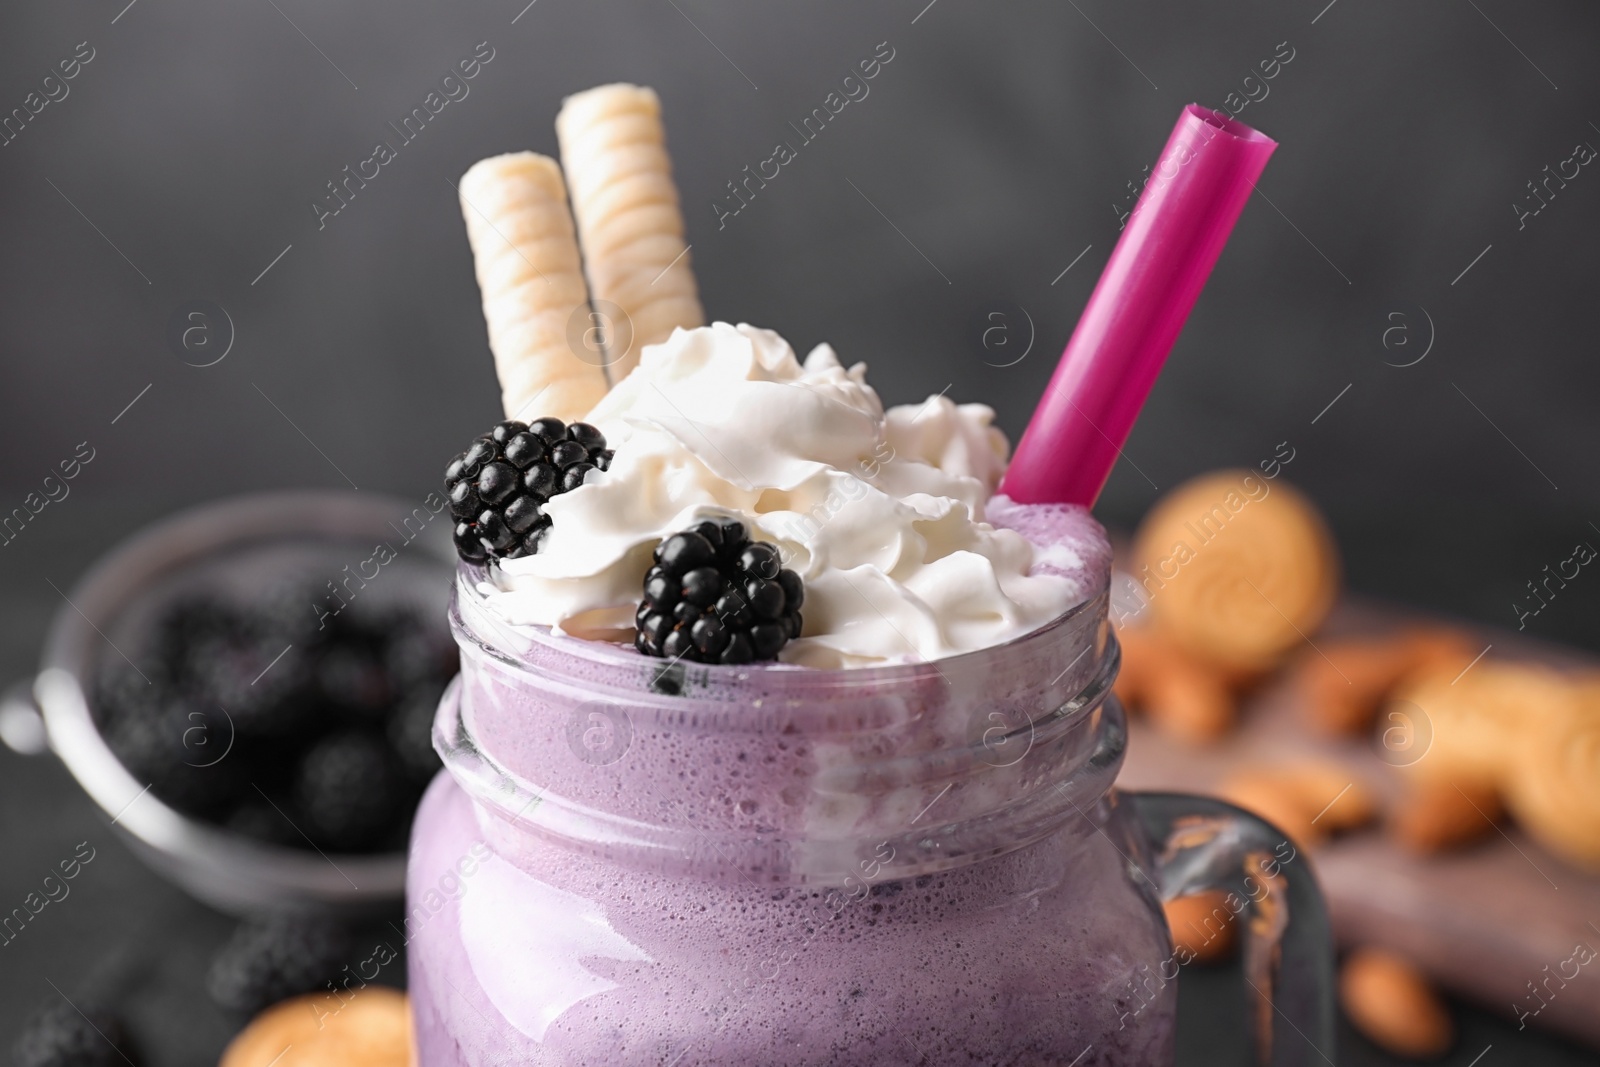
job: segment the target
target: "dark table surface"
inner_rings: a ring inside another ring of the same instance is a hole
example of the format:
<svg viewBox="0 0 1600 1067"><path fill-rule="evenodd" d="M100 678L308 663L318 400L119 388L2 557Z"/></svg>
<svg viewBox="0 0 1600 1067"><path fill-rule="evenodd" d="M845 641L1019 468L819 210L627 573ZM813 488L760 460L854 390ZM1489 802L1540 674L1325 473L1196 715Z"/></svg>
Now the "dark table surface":
<svg viewBox="0 0 1600 1067"><path fill-rule="evenodd" d="M143 866L54 756L22 757L0 747L0 903L18 905L47 872L85 840L95 849L95 858L72 883L69 896L46 907L15 939L0 949L0 1034L8 1046L29 1012L57 997L105 996L118 1002L153 1067L196 1067L213 1063L236 1026L208 1001L202 984L210 956L234 927L234 920L196 903ZM1244 986L1234 970L1187 968L1179 980L1179 1064L1230 1065L1244 1063ZM1597 1054L1469 1005L1453 1004L1459 1041L1443 1063L1484 1067L1513 1064L1572 1065L1596 1063ZM22 678L36 665L46 626L65 601L41 583L12 583L0 608L0 679ZM85 521L65 530L50 551L46 573L65 590L82 565L156 513L153 504L100 509L85 500ZM1338 1050L1325 1050L1328 1061L1346 1066L1404 1063L1382 1054L1341 1022ZM379 980L404 985L404 959L389 965Z"/></svg>

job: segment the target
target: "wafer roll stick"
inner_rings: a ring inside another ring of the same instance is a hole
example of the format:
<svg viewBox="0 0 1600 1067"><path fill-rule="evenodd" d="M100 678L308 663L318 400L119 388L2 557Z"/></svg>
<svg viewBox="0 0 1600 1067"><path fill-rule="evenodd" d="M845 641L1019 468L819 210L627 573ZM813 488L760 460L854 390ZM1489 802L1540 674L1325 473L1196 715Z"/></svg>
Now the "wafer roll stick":
<svg viewBox="0 0 1600 1067"><path fill-rule="evenodd" d="M606 392L607 383L599 360L570 338L588 328L588 295L560 168L554 159L523 151L480 160L461 177L459 192L507 418L526 419L552 415L568 422L582 419Z"/></svg>
<svg viewBox="0 0 1600 1067"><path fill-rule="evenodd" d="M608 375L614 383L636 366L642 346L665 341L675 327L692 328L705 324L684 236L684 224L666 147L658 97L652 89L614 83L567 97L556 121L563 165L568 177L591 290L602 320L608 316L605 304L615 304L622 313L606 333Z"/></svg>

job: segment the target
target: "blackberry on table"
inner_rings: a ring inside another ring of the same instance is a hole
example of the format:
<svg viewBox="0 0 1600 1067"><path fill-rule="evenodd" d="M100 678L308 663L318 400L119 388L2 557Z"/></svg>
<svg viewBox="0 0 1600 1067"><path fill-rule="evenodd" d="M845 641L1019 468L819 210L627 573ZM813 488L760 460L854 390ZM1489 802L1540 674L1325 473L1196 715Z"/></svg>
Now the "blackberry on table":
<svg viewBox="0 0 1600 1067"><path fill-rule="evenodd" d="M803 584L795 572L782 568L779 553L772 544L750 540L742 523L731 519L705 521L665 539L654 552L655 564L645 576L642 600L636 615L636 648L645 655L731 665L773 659L789 640L799 635L802 625Z"/></svg>
<svg viewBox="0 0 1600 1067"><path fill-rule="evenodd" d="M542 418L526 423L511 419L497 424L490 433L479 437L448 465L444 478L452 514L455 519L454 540L459 556L468 562L481 564L496 558L514 559L537 552L540 539L551 523L542 508L551 497L578 487L591 470L607 470L613 455L599 429L584 423L566 424L556 418Z"/></svg>
<svg viewBox="0 0 1600 1067"><path fill-rule="evenodd" d="M353 941L347 928L331 920L307 915L285 914L244 922L214 956L205 981L212 1000L223 1008L248 1016L284 999L320 989L339 976L344 965L352 962Z"/></svg>
<svg viewBox="0 0 1600 1067"><path fill-rule="evenodd" d="M350 730L327 736L308 749L301 761L294 785L295 804L303 816L305 829L318 844L339 851L375 851L387 842L386 832L408 815L411 795L394 764L394 756L381 738L363 730Z"/></svg>
<svg viewBox="0 0 1600 1067"><path fill-rule="evenodd" d="M138 1064L140 1060L119 1018L98 1005L80 999L76 1006L61 998L39 1010L27 1023L12 1049L13 1062L19 1067L122 1067L129 1063Z"/></svg>

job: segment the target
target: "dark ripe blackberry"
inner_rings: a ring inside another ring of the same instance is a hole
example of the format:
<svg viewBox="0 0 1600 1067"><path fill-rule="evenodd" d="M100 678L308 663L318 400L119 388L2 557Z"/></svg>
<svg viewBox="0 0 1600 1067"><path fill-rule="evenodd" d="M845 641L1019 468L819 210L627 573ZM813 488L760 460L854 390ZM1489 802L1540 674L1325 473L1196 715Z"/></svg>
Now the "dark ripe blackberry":
<svg viewBox="0 0 1600 1067"><path fill-rule="evenodd" d="M567 438L583 447L587 451L592 453L606 448L606 440L599 430L591 425L579 422L574 423L567 427Z"/></svg>
<svg viewBox="0 0 1600 1067"><path fill-rule="evenodd" d="M407 611L397 618L383 640L383 660L393 692L404 695L417 686L441 687L458 671L458 648L445 626L443 618L415 611Z"/></svg>
<svg viewBox="0 0 1600 1067"><path fill-rule="evenodd" d="M142 1062L120 1019L101 1006L80 996L73 1003L57 997L29 1018L12 1048L12 1062L20 1067L121 1067Z"/></svg>
<svg viewBox="0 0 1600 1067"><path fill-rule="evenodd" d="M519 536L523 535L535 527L544 516L541 504L531 497L519 496L504 509L503 518L506 525L513 533Z"/></svg>
<svg viewBox="0 0 1600 1067"><path fill-rule="evenodd" d="M732 635L722 621L712 615L703 615L692 623L690 637L698 651L705 655L718 655L728 646Z"/></svg>
<svg viewBox="0 0 1600 1067"><path fill-rule="evenodd" d="M547 462L538 462L524 473L522 480L524 492L536 500L543 501L556 494L561 484L561 472Z"/></svg>
<svg viewBox="0 0 1600 1067"><path fill-rule="evenodd" d="M127 717L141 717L170 699L171 693L163 675L152 666L143 674L129 663L117 658L102 666L97 677L92 710L96 721L102 730Z"/></svg>
<svg viewBox="0 0 1600 1067"><path fill-rule="evenodd" d="M379 737L359 729L329 735L311 747L301 761L294 785L294 795L308 834L321 847L339 851L372 851L385 845L390 825L409 816L408 794L390 749Z"/></svg>
<svg viewBox="0 0 1600 1067"><path fill-rule="evenodd" d="M396 707L386 726L387 738L403 771L413 784L419 788L427 785L443 765L432 743L432 726L443 687L420 687Z"/></svg>
<svg viewBox="0 0 1600 1067"><path fill-rule="evenodd" d="M520 479L516 470L510 463L497 461L486 465L477 478L475 486L480 499L484 504L492 506L500 504L519 489Z"/></svg>
<svg viewBox="0 0 1600 1067"><path fill-rule="evenodd" d="M364 719L380 718L389 708L395 696L378 650L351 643L327 649L314 665L313 674L316 693L325 703L345 713Z"/></svg>
<svg viewBox="0 0 1600 1067"><path fill-rule="evenodd" d="M714 613L728 625L737 630L745 629L756 621L755 615L750 610L742 594L735 592L728 592L719 597L714 607Z"/></svg>
<svg viewBox="0 0 1600 1067"><path fill-rule="evenodd" d="M530 431L540 438L548 445L553 445L565 439L567 430L566 426L561 420L551 417L546 417L532 421L529 426Z"/></svg>
<svg viewBox="0 0 1600 1067"><path fill-rule="evenodd" d="M582 462L587 462L589 457L589 451L579 444L572 441L564 441L557 444L550 449L550 461L560 468L566 468Z"/></svg>
<svg viewBox="0 0 1600 1067"><path fill-rule="evenodd" d="M242 783L236 764L240 759L227 717L214 707L207 708L176 698L131 714L123 714L109 724L104 735L107 746L130 773L162 801L188 814L209 818L222 810L239 794Z"/></svg>
<svg viewBox="0 0 1600 1067"><path fill-rule="evenodd" d="M546 455L546 445L541 439L530 433L523 432L510 439L503 448L505 458L519 470L523 470Z"/></svg>
<svg viewBox="0 0 1600 1067"><path fill-rule="evenodd" d="M687 657L694 651L692 641L687 631L681 628L675 629L668 633L661 646L661 653L663 657L675 659Z"/></svg>
<svg viewBox="0 0 1600 1067"><path fill-rule="evenodd" d="M286 847L304 848L304 840L282 813L267 802L258 798L242 802L225 820L224 825L230 831L260 842Z"/></svg>
<svg viewBox="0 0 1600 1067"><path fill-rule="evenodd" d="M213 958L206 977L207 992L218 1005L240 1015L252 1015L267 1006L297 995L316 991L341 976L342 968L356 956L351 932L342 924L315 916L286 914L243 922Z"/></svg>
<svg viewBox="0 0 1600 1067"><path fill-rule="evenodd" d="M527 424L516 420L508 420L500 422L492 429L489 436L492 441L503 449L512 438L519 434L527 431Z"/></svg>
<svg viewBox="0 0 1600 1067"><path fill-rule="evenodd" d="M471 520L481 509L483 505L473 481L467 480L458 481L449 492L449 502L452 515L459 520Z"/></svg>
<svg viewBox="0 0 1600 1067"><path fill-rule="evenodd" d="M670 610L678 600L680 584L658 566L653 568L647 573L644 588L645 599L641 607L652 605L661 610Z"/></svg>
<svg viewBox="0 0 1600 1067"><path fill-rule="evenodd" d="M311 647L330 637L333 621L324 614L337 609L338 601L332 598L326 586L319 586L308 580L293 580L272 584L250 596L243 606L249 612L251 627L270 645L275 644L278 649L291 645L302 650Z"/></svg>
<svg viewBox="0 0 1600 1067"><path fill-rule="evenodd" d="M763 622L751 627L749 634L755 658L763 660L773 658L789 638L786 628L779 623L773 622Z"/></svg>
<svg viewBox="0 0 1600 1067"><path fill-rule="evenodd" d="M654 560L659 568L678 577L695 568L713 563L717 555L716 549L702 533L691 530L667 537L654 552Z"/></svg>
<svg viewBox="0 0 1600 1067"><path fill-rule="evenodd" d="M453 542L460 558L469 563L478 564L485 564L491 556L478 538L473 524L468 521L457 522L453 532Z"/></svg>
<svg viewBox="0 0 1600 1067"><path fill-rule="evenodd" d="M710 566L702 566L691 570L682 576L680 591L681 599L698 608L707 608L715 604L723 590L724 576L717 568Z"/></svg>
<svg viewBox="0 0 1600 1067"><path fill-rule="evenodd" d="M192 644L182 680L189 695L203 707L223 707L242 736L284 736L302 726L313 710L307 698L311 665L316 658L316 649L293 646L260 634L241 637L214 638Z"/></svg>
<svg viewBox="0 0 1600 1067"><path fill-rule="evenodd" d="M786 597L780 582L759 577L746 578L743 589L747 603L752 613L760 620L771 621L782 617L786 607Z"/></svg>
<svg viewBox="0 0 1600 1067"><path fill-rule="evenodd" d="M527 424L512 419L496 425L490 433L478 438L446 467L445 481L451 512L457 521L453 536L458 555L468 563L483 564L495 559L512 559L535 553L550 522L542 507L552 496L580 487L589 471L608 468L612 455L600 430L583 423L566 424L555 418L541 418Z"/></svg>
<svg viewBox="0 0 1600 1067"><path fill-rule="evenodd" d="M183 594L168 604L160 614L156 627L156 651L163 668L176 678L182 675L191 657L191 651L197 644L210 639L242 637L250 628L244 616L231 604L208 592Z"/></svg>
<svg viewBox="0 0 1600 1067"><path fill-rule="evenodd" d="M487 508L478 515L476 522L477 533L485 547L503 556L507 555L516 542L518 537L511 529L502 514L492 509Z"/></svg>
<svg viewBox="0 0 1600 1067"><path fill-rule="evenodd" d="M589 462L580 462L566 468L562 474L562 486L564 491L570 491L582 485L588 472L598 468L594 464Z"/></svg>
<svg viewBox="0 0 1600 1067"><path fill-rule="evenodd" d="M781 568L780 556L772 545L764 543L753 543L742 549L739 558L740 568L746 572L764 579L776 579Z"/></svg>
<svg viewBox="0 0 1600 1067"><path fill-rule="evenodd" d="M798 574L782 568L778 550L767 542L751 542L742 523L731 519L708 520L664 539L654 552L655 564L644 577L642 601L636 615L635 648L647 655L709 663L737 664L774 659L789 640L800 635L803 588Z"/></svg>
<svg viewBox="0 0 1600 1067"><path fill-rule="evenodd" d="M778 583L785 593L786 608L791 612L796 612L803 605L804 595L803 585L799 577L795 572L787 570L780 570L777 577Z"/></svg>

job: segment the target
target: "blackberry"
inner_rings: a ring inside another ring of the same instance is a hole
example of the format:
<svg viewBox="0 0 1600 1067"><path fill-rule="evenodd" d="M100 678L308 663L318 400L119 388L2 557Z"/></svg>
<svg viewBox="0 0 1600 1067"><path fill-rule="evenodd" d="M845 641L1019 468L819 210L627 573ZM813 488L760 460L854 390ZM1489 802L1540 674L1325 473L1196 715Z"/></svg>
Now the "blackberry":
<svg viewBox="0 0 1600 1067"><path fill-rule="evenodd" d="M327 705L359 719L381 718L392 704L394 695L387 672L377 655L377 650L367 646L346 643L330 647L321 654L312 671L315 691Z"/></svg>
<svg viewBox="0 0 1600 1067"><path fill-rule="evenodd" d="M291 644L301 650L318 646L330 636L337 618L330 613L337 604L325 587L318 587L308 579L274 583L252 595L246 607L251 628L267 642L279 649Z"/></svg>
<svg viewBox="0 0 1600 1067"><path fill-rule="evenodd" d="M105 664L99 671L96 680L93 712L96 720L102 731L124 718L145 716L171 700L171 693L164 674L152 665L145 674L129 663L118 658Z"/></svg>
<svg viewBox="0 0 1600 1067"><path fill-rule="evenodd" d="M391 714L386 729L388 740L402 769L414 785L425 788L443 764L432 743L432 726L443 687L418 686L417 690L404 699Z"/></svg>
<svg viewBox="0 0 1600 1067"><path fill-rule="evenodd" d="M208 708L224 708L239 734L249 736L286 736L303 725L313 710L307 695L310 689L309 650L279 643L277 638L246 632L210 635L189 645L182 664L181 679L191 697Z"/></svg>
<svg viewBox="0 0 1600 1067"><path fill-rule="evenodd" d="M32 1017L13 1046L13 1062L20 1067L123 1067L140 1060L120 1020L101 1006L80 999L78 1007L61 999L47 1005Z"/></svg>
<svg viewBox="0 0 1600 1067"><path fill-rule="evenodd" d="M293 787L296 805L305 818L302 824L317 844L338 851L359 852L379 850L388 840L387 832L409 814L409 792L388 746L380 738L364 730L350 730L327 736L309 748L301 760Z"/></svg>
<svg viewBox="0 0 1600 1067"><path fill-rule="evenodd" d="M457 646L449 633L432 615L410 610L397 615L385 638L383 650L384 665L395 693L404 694L413 688L445 683L457 673L459 663Z"/></svg>
<svg viewBox="0 0 1600 1067"><path fill-rule="evenodd" d="M550 523L542 508L551 497L578 487L591 470L607 470L613 455L600 431L585 423L566 424L548 416L529 423L512 420L501 422L452 461L445 472L445 484L455 525L454 542L461 559L478 565L497 558L513 559L537 552L540 539Z"/></svg>
<svg viewBox="0 0 1600 1067"><path fill-rule="evenodd" d="M198 591L183 594L171 601L161 613L155 627L157 652L164 668L176 677L182 674L191 658L191 651L195 645L215 639L242 639L251 628L241 612L212 592Z"/></svg>
<svg viewBox="0 0 1600 1067"><path fill-rule="evenodd" d="M205 984L212 999L224 1009L249 1016L272 1004L296 995L317 991L336 978L353 956L353 939L346 928L330 920L312 916L284 914L242 923L212 959Z"/></svg>
<svg viewBox="0 0 1600 1067"><path fill-rule="evenodd" d="M107 745L128 771L162 801L190 814L204 816L217 812L237 794L241 783L224 753L233 742L226 718L217 712L179 698L137 709L127 709L109 722L103 735ZM236 763L238 754L230 753Z"/></svg>
<svg viewBox="0 0 1600 1067"><path fill-rule="evenodd" d="M260 842L287 847L304 848L304 840L280 811L267 802L258 799L244 802L229 815L224 825L231 831Z"/></svg>
<svg viewBox="0 0 1600 1067"><path fill-rule="evenodd" d="M737 664L773 659L789 639L799 636L802 625L803 584L795 572L782 568L778 550L770 543L750 541L742 524L728 518L704 522L664 539L654 552L655 564L645 576L642 601L636 615L636 648L646 655L706 663Z"/></svg>

